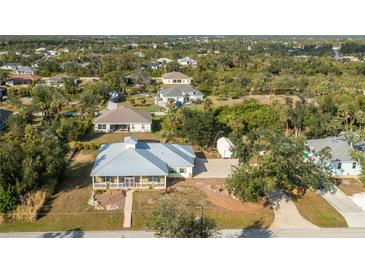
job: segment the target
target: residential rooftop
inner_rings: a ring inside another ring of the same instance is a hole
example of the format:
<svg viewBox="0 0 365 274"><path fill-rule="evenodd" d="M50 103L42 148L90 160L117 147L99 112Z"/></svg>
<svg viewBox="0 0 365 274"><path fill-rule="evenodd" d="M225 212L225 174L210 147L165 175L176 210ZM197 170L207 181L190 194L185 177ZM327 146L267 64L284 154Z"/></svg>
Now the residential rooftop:
<svg viewBox="0 0 365 274"><path fill-rule="evenodd" d="M152 123L152 117L150 113L133 109L132 108L122 107L123 108L118 108L114 110L108 111L107 111L98 117L94 119L94 123L99 123L97 124L106 123Z"/></svg>
<svg viewBox="0 0 365 274"><path fill-rule="evenodd" d="M165 79L190 79L192 78L180 72L173 71L173 72L166 73L162 75L162 78Z"/></svg>

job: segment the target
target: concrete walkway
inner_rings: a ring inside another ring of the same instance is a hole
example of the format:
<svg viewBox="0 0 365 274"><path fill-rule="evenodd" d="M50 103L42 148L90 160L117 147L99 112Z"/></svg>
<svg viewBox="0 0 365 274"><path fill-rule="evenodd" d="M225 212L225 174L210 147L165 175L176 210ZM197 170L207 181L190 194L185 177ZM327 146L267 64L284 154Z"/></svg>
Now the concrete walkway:
<svg viewBox="0 0 365 274"><path fill-rule="evenodd" d="M133 195L134 190L128 190L126 193L124 209L124 218L123 227L126 228L130 228L131 226L132 213Z"/></svg>
<svg viewBox="0 0 365 274"><path fill-rule="evenodd" d="M334 186L333 186L332 190L322 195L322 197L338 211L345 219L349 227L357 228L361 227L365 228L365 212L357 205L353 202L351 198L344 194L341 190Z"/></svg>
<svg viewBox="0 0 365 274"><path fill-rule="evenodd" d="M278 208L274 210L275 217L270 229L320 229L300 215L293 201L290 200L287 195L280 191L277 192L272 194L270 198L270 202L274 204L279 204Z"/></svg>

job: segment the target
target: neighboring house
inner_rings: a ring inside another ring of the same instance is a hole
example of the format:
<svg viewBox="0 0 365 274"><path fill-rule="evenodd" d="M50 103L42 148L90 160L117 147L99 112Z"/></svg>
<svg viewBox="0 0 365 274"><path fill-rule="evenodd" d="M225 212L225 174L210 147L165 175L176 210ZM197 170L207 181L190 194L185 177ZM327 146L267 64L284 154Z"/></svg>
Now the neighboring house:
<svg viewBox="0 0 365 274"><path fill-rule="evenodd" d="M165 105L171 98L175 102L180 102L183 104L187 101L194 102L198 102L203 100L204 96L204 94L198 90L189 85L178 85L176 86L175 86L163 89L157 92L157 101L162 101Z"/></svg>
<svg viewBox="0 0 365 274"><path fill-rule="evenodd" d="M189 57L185 57L181 59L178 59L177 61L178 63L183 66L187 66L190 65L195 66L197 65L197 61L193 59L192 59Z"/></svg>
<svg viewBox="0 0 365 274"><path fill-rule="evenodd" d="M152 143L141 142L134 137L125 137L124 142L104 145L100 149L92 170L91 175L94 189L105 189L152 188L165 189L166 185L167 177L178 177L187 178L192 177L194 164L196 156L191 146L187 145Z"/></svg>
<svg viewBox="0 0 365 274"><path fill-rule="evenodd" d="M233 154L233 150L234 146L230 139L229 139L225 137L222 137L217 140L217 149L220 154L222 158L232 158Z"/></svg>
<svg viewBox="0 0 365 274"><path fill-rule="evenodd" d="M42 79L41 83L39 84L42 85L54 87L60 87L64 85L64 81L67 77L67 75L63 74L58 74L54 76L46 79Z"/></svg>
<svg viewBox="0 0 365 274"><path fill-rule="evenodd" d="M17 71L15 70L22 66L20 63L8 63L3 65L2 64L1 69L6 70L8 70Z"/></svg>
<svg viewBox="0 0 365 274"><path fill-rule="evenodd" d="M158 58L156 61L161 64L167 64L173 61L172 59L166 58Z"/></svg>
<svg viewBox="0 0 365 274"><path fill-rule="evenodd" d="M358 161L351 156L351 146L346 139L345 136L341 136L337 137L329 137L318 139L311 139L307 141L307 145L309 146L310 150L309 157L315 153L327 147L331 148L331 154L332 156L328 163L324 163L330 167L334 176L358 176L361 172L361 167ZM316 162L319 163L319 159L312 159Z"/></svg>
<svg viewBox="0 0 365 274"><path fill-rule="evenodd" d="M36 80L39 80L39 77L32 74L17 74L7 79L6 84L11 86L22 85L29 85L33 84Z"/></svg>
<svg viewBox="0 0 365 274"><path fill-rule="evenodd" d="M119 131L142 132L151 132L152 118L151 114L148 112L139 111L131 108L117 108L117 109L105 112L101 115L94 119L94 127L96 132L110 132Z"/></svg>
<svg viewBox="0 0 365 274"><path fill-rule="evenodd" d="M188 76L180 72L173 71L162 75L162 80L163 84L172 84L176 85L180 84L189 85L191 82L191 77Z"/></svg>
<svg viewBox="0 0 365 274"><path fill-rule="evenodd" d="M162 68L162 64L158 62L151 62L149 65L150 68L154 70Z"/></svg>
<svg viewBox="0 0 365 274"><path fill-rule="evenodd" d="M15 73L20 74L33 74L31 75L35 74L35 69L29 66L20 66L15 69Z"/></svg>
<svg viewBox="0 0 365 274"><path fill-rule="evenodd" d="M4 129L6 121L12 114L12 112L11 111L3 110L5 109L0 109L0 132Z"/></svg>

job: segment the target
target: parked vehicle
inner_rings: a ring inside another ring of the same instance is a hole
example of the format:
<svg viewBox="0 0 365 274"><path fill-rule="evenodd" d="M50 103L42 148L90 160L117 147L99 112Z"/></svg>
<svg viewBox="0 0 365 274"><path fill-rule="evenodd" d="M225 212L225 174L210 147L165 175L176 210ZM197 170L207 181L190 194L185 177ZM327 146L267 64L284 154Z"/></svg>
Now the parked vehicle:
<svg viewBox="0 0 365 274"><path fill-rule="evenodd" d="M112 91L110 94L110 101L115 102L113 103L117 103L121 101L125 100L125 96L124 93L123 93L119 91Z"/></svg>

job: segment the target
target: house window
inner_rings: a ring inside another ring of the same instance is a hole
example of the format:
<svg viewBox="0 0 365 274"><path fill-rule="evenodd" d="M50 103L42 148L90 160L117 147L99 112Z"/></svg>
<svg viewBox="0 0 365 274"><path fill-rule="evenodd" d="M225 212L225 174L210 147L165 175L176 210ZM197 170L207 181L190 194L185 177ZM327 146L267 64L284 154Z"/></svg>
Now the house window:
<svg viewBox="0 0 365 274"><path fill-rule="evenodd" d="M340 162L338 163L337 164L337 169L341 169L342 167L342 163Z"/></svg>
<svg viewBox="0 0 365 274"><path fill-rule="evenodd" d="M104 177L101 177L103 183L110 183L111 181L111 177L107 176L102 176Z"/></svg>
<svg viewBox="0 0 365 274"><path fill-rule="evenodd" d="M176 174L176 170L172 168L170 168L170 173L172 174Z"/></svg>
<svg viewBox="0 0 365 274"><path fill-rule="evenodd" d="M145 129L145 125L143 123L141 126L142 129Z"/></svg>
<svg viewBox="0 0 365 274"><path fill-rule="evenodd" d="M186 168L179 168L179 173L186 173Z"/></svg>
<svg viewBox="0 0 365 274"><path fill-rule="evenodd" d="M106 129L106 124L99 124L98 127L98 129Z"/></svg>
<svg viewBox="0 0 365 274"><path fill-rule="evenodd" d="M356 164L358 163L354 162L352 164L352 169L355 169L356 168Z"/></svg>
<svg viewBox="0 0 365 274"><path fill-rule="evenodd" d="M183 81L180 79L176 81L179 83L181 83Z"/></svg>
<svg viewBox="0 0 365 274"><path fill-rule="evenodd" d="M132 129L135 129L135 125L133 123L131 126Z"/></svg>
<svg viewBox="0 0 365 274"><path fill-rule="evenodd" d="M176 83L177 81L175 79L171 82Z"/></svg>
<svg viewBox="0 0 365 274"><path fill-rule="evenodd" d="M160 179L156 176L148 176L148 182L158 182L159 180Z"/></svg>

